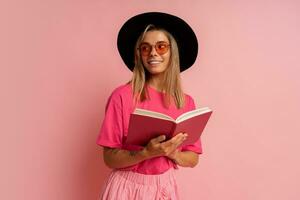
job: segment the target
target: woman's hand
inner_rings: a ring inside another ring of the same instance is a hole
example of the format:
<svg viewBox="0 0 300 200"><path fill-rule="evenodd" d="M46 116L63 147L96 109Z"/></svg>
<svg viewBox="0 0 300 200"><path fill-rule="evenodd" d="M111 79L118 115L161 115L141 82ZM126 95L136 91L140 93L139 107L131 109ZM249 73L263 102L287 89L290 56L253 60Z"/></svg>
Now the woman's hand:
<svg viewBox="0 0 300 200"><path fill-rule="evenodd" d="M167 157L174 161L176 164L176 158L177 158L180 151L179 149L175 149L175 151L174 151L169 155Z"/></svg>
<svg viewBox="0 0 300 200"><path fill-rule="evenodd" d="M166 137L165 135L162 135L151 140L143 150L144 155L149 158L160 156L166 156L172 159L174 159L178 151L177 149L180 144L182 144L182 142L186 140L187 136L187 134L185 133L180 133L178 134L169 140L165 141Z"/></svg>

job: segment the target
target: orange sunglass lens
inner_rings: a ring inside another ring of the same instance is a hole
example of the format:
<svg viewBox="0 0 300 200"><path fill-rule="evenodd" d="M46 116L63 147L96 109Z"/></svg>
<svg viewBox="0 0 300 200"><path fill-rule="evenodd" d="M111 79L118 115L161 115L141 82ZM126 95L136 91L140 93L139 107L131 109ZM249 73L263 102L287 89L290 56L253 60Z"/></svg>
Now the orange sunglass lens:
<svg viewBox="0 0 300 200"><path fill-rule="evenodd" d="M164 42L159 42L155 44L155 49L157 53L161 55L166 53L168 51L169 47L168 43ZM141 43L140 50L142 55L149 55L152 50L152 46L150 44L144 43L142 45Z"/></svg>
<svg viewBox="0 0 300 200"><path fill-rule="evenodd" d="M168 44L166 43L159 43L155 45L155 50L156 48L157 53L162 54L166 53L168 49Z"/></svg>
<svg viewBox="0 0 300 200"><path fill-rule="evenodd" d="M150 53L151 51L151 46L148 44L143 44L140 46L140 50L143 55L146 55Z"/></svg>

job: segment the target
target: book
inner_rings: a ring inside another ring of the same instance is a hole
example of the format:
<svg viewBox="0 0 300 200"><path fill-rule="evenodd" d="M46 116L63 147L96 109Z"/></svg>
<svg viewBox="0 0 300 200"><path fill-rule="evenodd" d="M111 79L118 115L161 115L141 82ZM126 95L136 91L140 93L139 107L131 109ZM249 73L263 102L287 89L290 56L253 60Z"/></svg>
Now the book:
<svg viewBox="0 0 300 200"><path fill-rule="evenodd" d="M128 134L125 142L125 146L143 146L147 145L150 140L163 134L167 136L165 141L171 138L177 134L181 132L187 133L188 135L187 139L179 146L181 146L193 144L199 139L213 111L209 107L204 107L189 111L182 114L175 119L169 116L162 113L152 111L138 108L131 114L129 122Z"/></svg>

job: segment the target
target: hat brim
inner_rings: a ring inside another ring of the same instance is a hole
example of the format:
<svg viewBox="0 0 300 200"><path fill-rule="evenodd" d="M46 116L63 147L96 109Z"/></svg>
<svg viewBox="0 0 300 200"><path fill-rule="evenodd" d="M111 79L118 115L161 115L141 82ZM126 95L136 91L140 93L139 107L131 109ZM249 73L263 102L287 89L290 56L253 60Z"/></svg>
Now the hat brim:
<svg viewBox="0 0 300 200"><path fill-rule="evenodd" d="M176 41L178 46L179 51L180 69L181 72L187 69L193 65L196 59L198 52L198 43L197 38L194 32L190 26L186 22L180 18L176 16L165 13L157 12L150 12L137 15L127 20L121 28L118 35L117 42L118 50L121 57L128 68L132 71L134 67L134 59L135 45L137 40L140 35L145 29L147 25L152 24L159 27L163 28L172 34Z"/></svg>

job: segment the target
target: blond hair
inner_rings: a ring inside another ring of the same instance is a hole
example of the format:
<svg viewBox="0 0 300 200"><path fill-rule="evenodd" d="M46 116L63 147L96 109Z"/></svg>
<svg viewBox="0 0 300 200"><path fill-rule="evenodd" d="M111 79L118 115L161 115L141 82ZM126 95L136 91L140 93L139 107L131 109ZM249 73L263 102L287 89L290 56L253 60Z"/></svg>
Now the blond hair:
<svg viewBox="0 0 300 200"><path fill-rule="evenodd" d="M144 68L140 53L138 49L145 36L148 31L160 31L164 33L169 40L170 44L170 57L170 61L168 66L164 73L163 84L164 104L165 107L169 107L173 100L177 108L181 108L184 106L185 100L181 85L179 59L179 53L177 43L173 36L163 28L156 27L151 24L146 27L144 31L139 37L136 42L134 51L135 62L135 66L134 66L132 79L128 82L131 83L135 104L139 101L143 101L149 98L148 92L145 86L151 75L148 71Z"/></svg>

